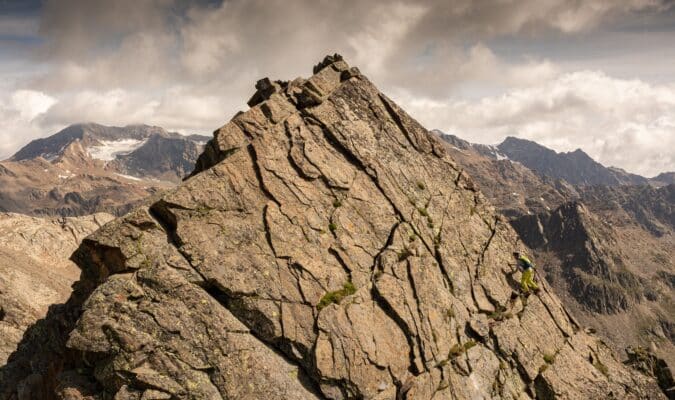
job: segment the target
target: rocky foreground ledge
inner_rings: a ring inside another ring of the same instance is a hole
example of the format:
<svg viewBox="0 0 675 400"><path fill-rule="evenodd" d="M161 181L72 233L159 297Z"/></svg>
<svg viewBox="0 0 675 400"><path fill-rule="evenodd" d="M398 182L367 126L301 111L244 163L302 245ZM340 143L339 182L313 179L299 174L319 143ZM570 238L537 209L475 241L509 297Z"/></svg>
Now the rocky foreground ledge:
<svg viewBox="0 0 675 400"><path fill-rule="evenodd" d="M526 300L511 297L520 275L508 263L519 242L512 228L498 217L469 179L444 152L442 144L337 55L315 66L313 77L286 82L259 81L249 109L215 132L192 176L177 188L109 224L85 240L72 257L82 269L82 276L67 304L53 307L48 317L31 328L0 377L1 399L480 399L545 399L664 398L654 381L619 363L600 340L580 330L548 287Z"/></svg>

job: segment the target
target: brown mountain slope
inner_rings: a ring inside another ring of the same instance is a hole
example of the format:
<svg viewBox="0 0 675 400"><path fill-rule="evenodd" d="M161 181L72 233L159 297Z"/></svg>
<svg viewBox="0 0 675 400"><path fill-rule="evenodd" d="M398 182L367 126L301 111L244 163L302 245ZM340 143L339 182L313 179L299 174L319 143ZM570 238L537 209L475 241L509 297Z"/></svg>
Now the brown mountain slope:
<svg viewBox="0 0 675 400"><path fill-rule="evenodd" d="M511 222L528 246L532 248L541 273L547 277L558 295L583 325L594 328L623 358L625 347L637 345L653 349L671 365L675 365L674 331L675 327L675 294L673 282L675 275L675 262L673 258L675 219L675 185L656 188L649 186L595 186L575 187L563 181L552 181L497 153L489 146L471 144L449 134L441 137L447 143L450 154L477 182L486 195Z"/></svg>
<svg viewBox="0 0 675 400"><path fill-rule="evenodd" d="M122 215L144 198L161 190L174 186L171 182L147 181L119 175L113 172L109 172L98 166L87 163L59 162L53 163L40 158L32 160L0 162L0 210L39 216L77 216L100 212Z"/></svg>
<svg viewBox="0 0 675 400"><path fill-rule="evenodd" d="M113 218L110 214L97 214L85 217L55 219L30 217L25 215L2 213L0 217L0 316L0 365L4 365L8 357L15 349L27 327L46 315L47 309L51 304L64 302L71 293L71 284L75 282L79 275L79 270L75 264L68 259L83 238Z"/></svg>
<svg viewBox="0 0 675 400"><path fill-rule="evenodd" d="M447 149L455 161L472 176L480 189L503 215L512 218L533 213L550 211L570 199L578 197L578 193L574 187L561 180L552 180L544 176L540 176L530 169L517 162L513 162L501 154L496 147L478 144L473 144L452 135L446 135L439 131L433 132L448 145Z"/></svg>
<svg viewBox="0 0 675 400"><path fill-rule="evenodd" d="M517 237L511 226L503 222L445 152L441 143L338 57L327 57L310 79L285 82L260 81L251 108L217 131L198 164L198 172L172 192L108 225L84 241L73 257L84 272L66 306L53 309L48 319L33 327L0 376L0 399L22 395L64 398L87 395L120 399L162 398L217 399L382 399L567 398L662 398L653 381L620 364L598 339L578 329L549 287L526 301L511 296L520 275L508 265Z"/></svg>
<svg viewBox="0 0 675 400"><path fill-rule="evenodd" d="M653 349L671 365L675 365L675 293L672 281L674 274L672 249L675 245L672 234L656 237L639 226L622 226L609 224L610 218L598 216L580 202L565 203L553 212L519 218L511 222L527 245L535 249L541 269L576 317L586 326L594 327L618 350L637 344Z"/></svg>
<svg viewBox="0 0 675 400"><path fill-rule="evenodd" d="M96 124L77 124L69 127L49 137L33 141L17 152L11 159L0 162L0 210L32 215L63 216L73 216L90 214L96 212L105 212L121 215L140 203L143 198L175 185L192 170L196 159L203 147L203 137L195 136L188 137L166 131L162 128L142 125L133 125L125 127L108 127Z"/></svg>

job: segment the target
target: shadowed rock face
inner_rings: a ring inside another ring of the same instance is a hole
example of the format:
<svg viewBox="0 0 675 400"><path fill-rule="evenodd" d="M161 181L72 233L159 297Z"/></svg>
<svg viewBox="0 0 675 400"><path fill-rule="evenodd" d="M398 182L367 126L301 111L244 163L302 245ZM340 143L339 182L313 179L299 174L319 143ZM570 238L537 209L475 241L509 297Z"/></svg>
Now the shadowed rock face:
<svg viewBox="0 0 675 400"><path fill-rule="evenodd" d="M622 366L599 340L580 331L548 287L525 302L511 296L520 275L508 264L517 240L514 230L497 216L467 176L459 171L437 140L339 57L326 57L309 80L260 83L248 110L217 131L198 161L195 173L177 189L109 224L84 241L73 257L83 271L72 298L31 330L0 376L1 399L35 395L43 398L112 397L119 399L166 398L213 399L503 399L542 398L663 398L654 382Z"/></svg>
<svg viewBox="0 0 675 400"><path fill-rule="evenodd" d="M596 212L605 218L610 218L620 225L638 224L644 229L653 235L659 237L671 234L675 229L675 183L657 188L649 186L628 186L614 187L602 186L588 187L581 191L583 201L596 207Z"/></svg>
<svg viewBox="0 0 675 400"><path fill-rule="evenodd" d="M652 185L659 186L663 186L675 184L675 172L665 172L655 176L657 177L650 178L650 182Z"/></svg>
<svg viewBox="0 0 675 400"><path fill-rule="evenodd" d="M25 330L37 320L44 317L50 304L63 302L69 297L72 283L76 281L79 275L79 268L67 258L79 245L82 239L112 219L113 215L99 214L74 218L38 218L18 214L0 213L0 365L4 365L9 355L16 350Z"/></svg>

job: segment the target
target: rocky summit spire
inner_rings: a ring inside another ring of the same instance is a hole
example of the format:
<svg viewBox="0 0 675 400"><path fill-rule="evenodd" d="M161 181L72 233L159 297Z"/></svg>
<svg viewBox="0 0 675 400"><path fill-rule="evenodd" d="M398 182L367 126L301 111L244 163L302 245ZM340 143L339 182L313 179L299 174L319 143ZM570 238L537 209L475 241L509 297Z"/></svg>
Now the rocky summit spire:
<svg viewBox="0 0 675 400"><path fill-rule="evenodd" d="M544 282L540 294L524 299L514 295L520 273L510 264L519 239L512 229L500 219L435 138L339 56L331 56L315 67L313 77L286 82L261 80L247 110L214 133L193 174L182 185L102 228L83 242L72 258L82 267L82 277L67 305L59 307L27 333L24 342L0 376L1 398L51 398L180 399L539 399L661 398L654 382L620 364L602 342L580 330Z"/></svg>

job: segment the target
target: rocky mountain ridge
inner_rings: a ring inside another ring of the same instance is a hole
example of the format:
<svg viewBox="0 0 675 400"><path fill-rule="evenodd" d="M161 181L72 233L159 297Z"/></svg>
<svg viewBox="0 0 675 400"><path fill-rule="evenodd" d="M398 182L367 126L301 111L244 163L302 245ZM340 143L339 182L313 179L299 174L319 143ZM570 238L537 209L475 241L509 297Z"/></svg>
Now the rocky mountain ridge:
<svg viewBox="0 0 675 400"><path fill-rule="evenodd" d="M510 159L518 162L542 175L557 179L563 179L573 185L640 185L648 183L648 179L638 175L628 173L622 169L611 167L606 167L594 160L580 149L571 152L559 153L531 141L514 137L508 137L496 147L501 153Z"/></svg>
<svg viewBox="0 0 675 400"><path fill-rule="evenodd" d="M664 172L650 179L650 182L656 186L663 186L673 184L675 184L675 172Z"/></svg>
<svg viewBox="0 0 675 400"><path fill-rule="evenodd" d="M102 211L121 215L147 196L175 185L192 170L196 159L201 152L207 138L195 135L184 136L166 131L162 128L143 125L133 125L125 127L108 127L96 124L77 124L69 127L49 137L35 140L25 146L9 159L0 162L0 210L34 215L63 216L84 215Z"/></svg>
<svg viewBox="0 0 675 400"><path fill-rule="evenodd" d="M24 340L0 375L0 398L84 398L147 399L151 398L324 399L511 399L664 398L653 380L621 364L601 341L580 329L544 281L542 294L523 298L512 296L520 274L510 264L511 250L518 248L516 232L490 206L470 178L453 162L440 142L336 55L315 66L313 77L289 82L261 80L247 110L217 131L197 163L196 172L180 186L111 223L83 241L73 257L83 271L70 300L28 331Z"/></svg>
<svg viewBox="0 0 675 400"><path fill-rule="evenodd" d="M176 139L181 139L202 144L208 140L207 136L193 135L187 136L167 131L161 127L138 124L134 125L128 125L124 127L106 126L94 123L80 123L71 125L50 136L34 140L17 151L9 160L16 161L28 160L41 157L49 161L66 156L68 147L78 144L95 159L110 161L118 155L126 155L143 146L149 138Z"/></svg>
<svg viewBox="0 0 675 400"><path fill-rule="evenodd" d="M675 306L672 279L675 274L675 261L673 257L675 217L673 210L675 185L656 187L650 185L576 186L559 179L553 180L508 159L498 159L482 145L475 145L455 137L439 136L444 140L451 155L476 180L477 185L509 220L526 244L531 248L540 273L546 277L567 307L583 325L595 329L620 354L625 356L624 348L637 345L653 349L671 365L675 365L674 329L673 310Z"/></svg>

